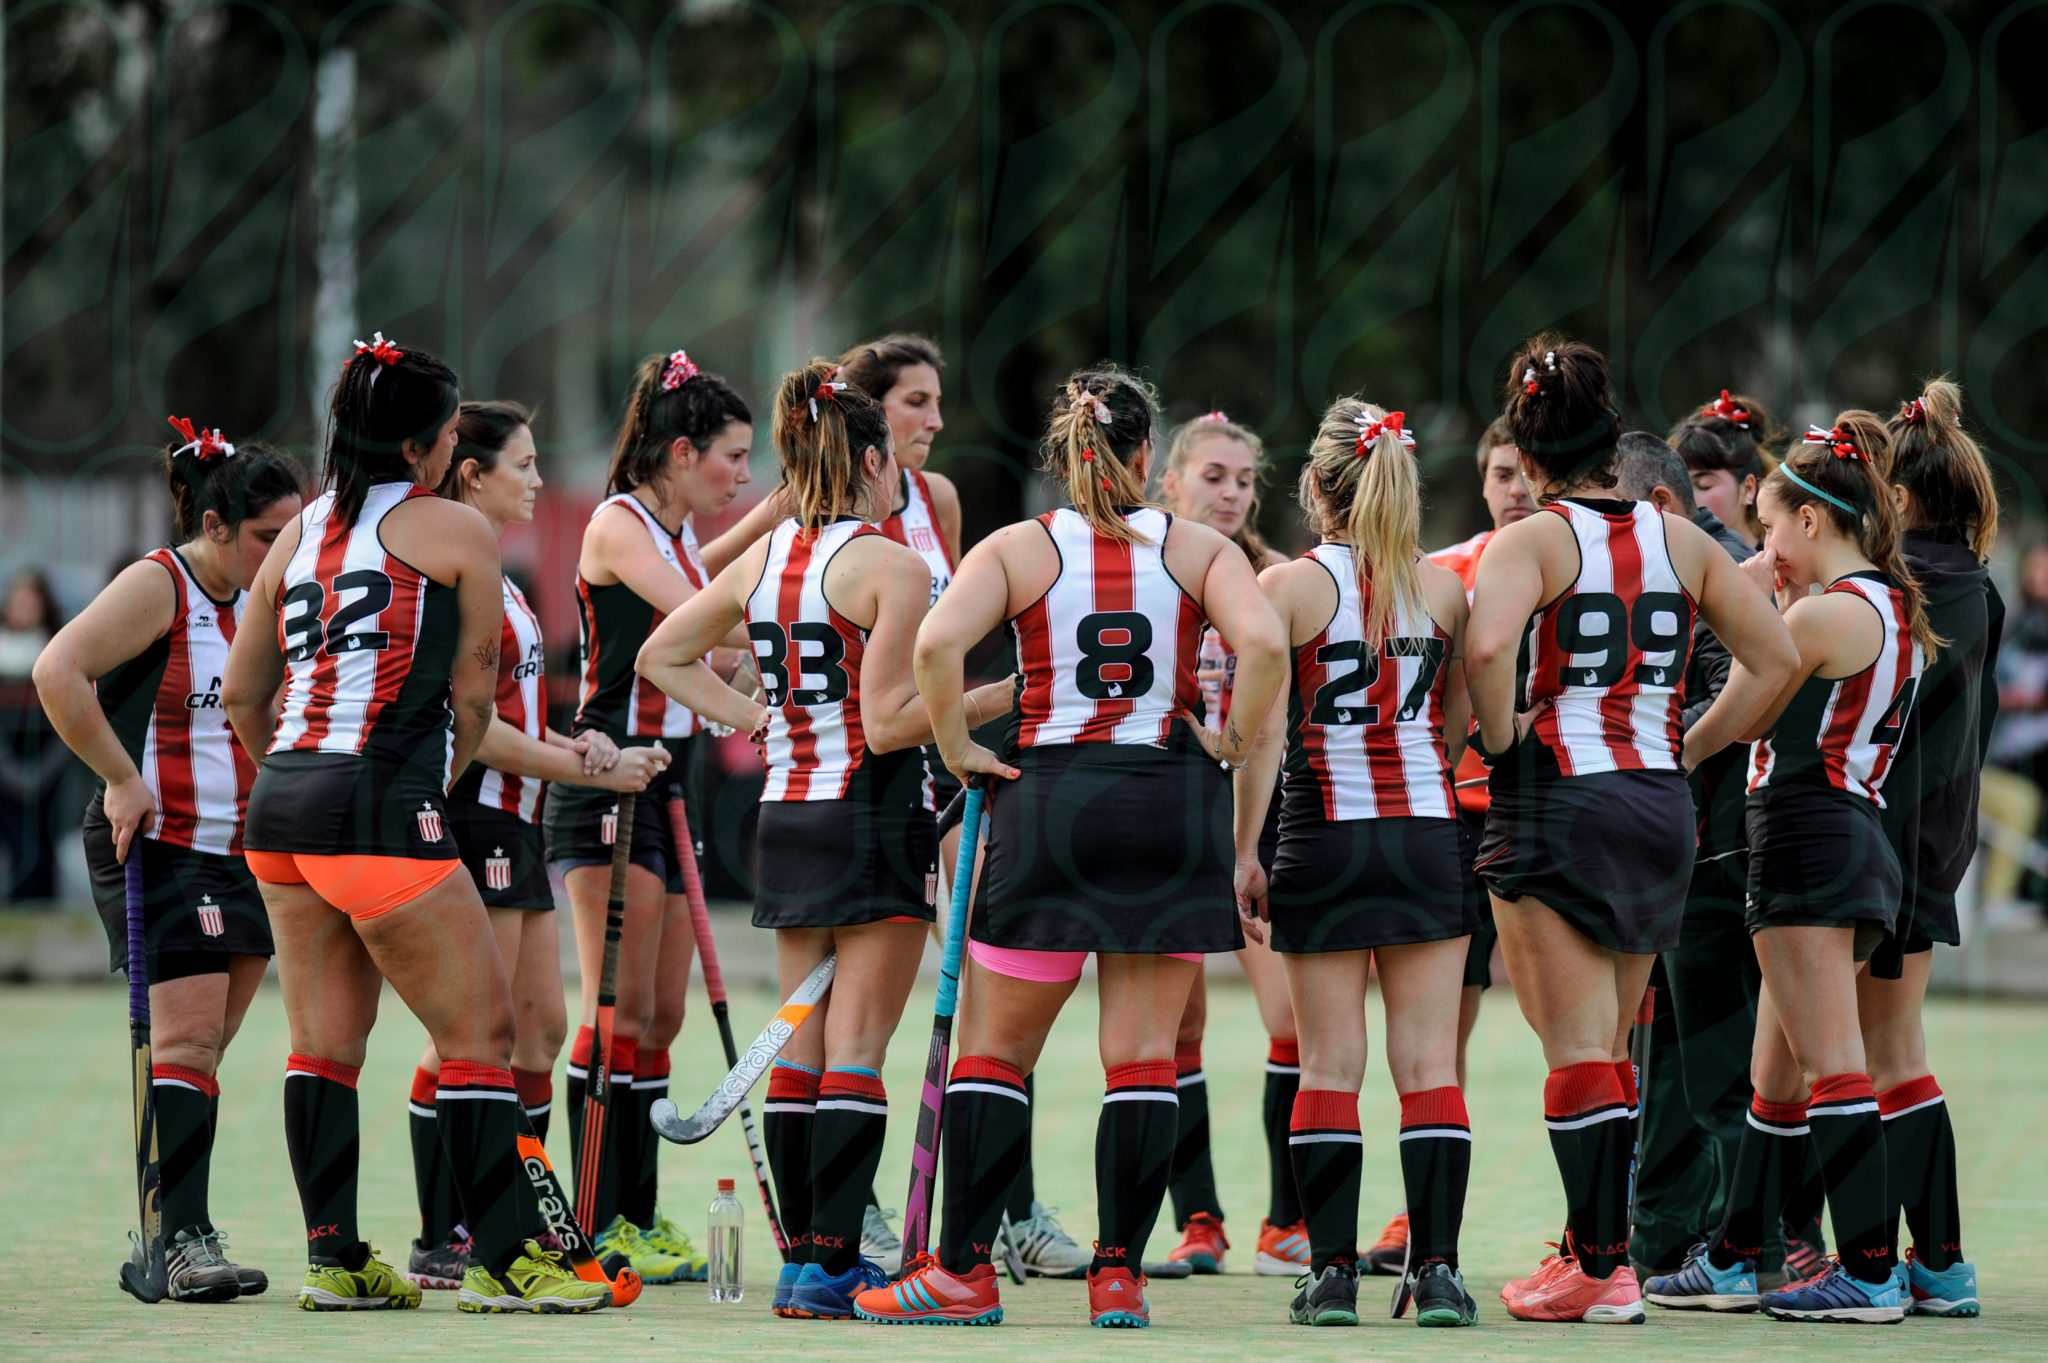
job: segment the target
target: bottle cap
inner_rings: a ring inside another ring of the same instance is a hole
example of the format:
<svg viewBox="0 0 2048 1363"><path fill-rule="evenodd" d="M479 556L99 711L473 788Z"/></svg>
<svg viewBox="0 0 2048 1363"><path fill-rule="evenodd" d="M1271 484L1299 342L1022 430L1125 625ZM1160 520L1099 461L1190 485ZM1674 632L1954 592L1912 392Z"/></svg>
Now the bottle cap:
<svg viewBox="0 0 2048 1363"><path fill-rule="evenodd" d="M722 1194L725 1193L730 1193L735 1191L735 1181L730 1178L721 1178L717 1180L717 1191Z"/></svg>

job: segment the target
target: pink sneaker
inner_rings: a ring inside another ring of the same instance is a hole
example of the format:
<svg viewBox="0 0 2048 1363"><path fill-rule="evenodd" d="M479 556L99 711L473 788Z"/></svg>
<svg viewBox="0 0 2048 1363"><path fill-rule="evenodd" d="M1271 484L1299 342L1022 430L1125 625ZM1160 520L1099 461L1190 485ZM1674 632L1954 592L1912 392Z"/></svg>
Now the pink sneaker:
<svg viewBox="0 0 2048 1363"><path fill-rule="evenodd" d="M1549 1281L1570 1268L1574 1261L1557 1242L1545 1242L1553 1252L1542 1260L1536 1270L1528 1277L1511 1280L1503 1286L1501 1297L1504 1303L1511 1303L1518 1298L1545 1287Z"/></svg>
<svg viewBox="0 0 2048 1363"><path fill-rule="evenodd" d="M1559 1257L1548 1261L1530 1278L1509 1283L1501 1295L1511 1317L1537 1322L1642 1323L1646 1317L1636 1276L1631 1268L1622 1264L1607 1280L1593 1279L1582 1270L1576 1260Z"/></svg>

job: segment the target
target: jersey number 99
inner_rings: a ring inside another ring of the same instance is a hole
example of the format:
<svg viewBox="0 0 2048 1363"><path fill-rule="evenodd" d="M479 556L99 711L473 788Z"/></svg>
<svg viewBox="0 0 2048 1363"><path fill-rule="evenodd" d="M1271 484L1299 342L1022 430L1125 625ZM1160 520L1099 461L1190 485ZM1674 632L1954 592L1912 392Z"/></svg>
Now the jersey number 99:
<svg viewBox="0 0 2048 1363"><path fill-rule="evenodd" d="M1677 687L1681 681L1689 648L1687 600L1675 592L1643 592L1631 608L1617 595L1605 592L1585 592L1568 597L1557 609L1555 628L1558 647L1568 656L1558 670L1557 683L1569 687L1613 687L1626 675L1630 643L1642 657L1632 673L1637 686Z"/></svg>

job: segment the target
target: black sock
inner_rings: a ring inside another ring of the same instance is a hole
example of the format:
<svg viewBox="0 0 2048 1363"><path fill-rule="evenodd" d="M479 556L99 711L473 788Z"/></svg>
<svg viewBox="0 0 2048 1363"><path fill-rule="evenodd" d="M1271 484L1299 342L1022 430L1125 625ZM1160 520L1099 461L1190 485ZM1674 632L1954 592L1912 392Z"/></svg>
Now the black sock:
<svg viewBox="0 0 2048 1363"><path fill-rule="evenodd" d="M944 1099L942 1206L938 1259L949 1274L964 1275L990 1260L1006 1194L1019 1182L1020 1164L1027 1158L1031 1131L1027 1078L1019 1068L989 1056L963 1056L954 1064Z"/></svg>
<svg viewBox="0 0 2048 1363"><path fill-rule="evenodd" d="M865 1068L835 1067L826 1071L819 1086L811 1159L813 1261L828 1275L838 1275L853 1267L860 1257L860 1234L869 1192L879 1163L887 1122L887 1100L882 1080L876 1072Z"/></svg>
<svg viewBox="0 0 2048 1363"><path fill-rule="evenodd" d="M544 1145L549 1127L553 1100L552 1074L547 1070L526 1070L515 1066L512 1070L517 1094L534 1136Z"/></svg>
<svg viewBox="0 0 2048 1363"><path fill-rule="evenodd" d="M1401 1095L1400 1155L1410 1224L1408 1265L1412 1271L1429 1262L1443 1262L1453 1269L1459 1268L1458 1245L1470 1170L1472 1143L1469 1118L1461 1089L1453 1085Z"/></svg>
<svg viewBox="0 0 2048 1363"><path fill-rule="evenodd" d="M437 1118L451 1174L457 1186L464 1222L474 1242L474 1260L500 1276L522 1250L523 1241L542 1230L537 1203L517 1151L517 1138L524 1124L511 1070L471 1062L444 1060L436 1095Z"/></svg>
<svg viewBox="0 0 2048 1363"><path fill-rule="evenodd" d="M1584 1062L1551 1070L1545 1085L1545 1122L1567 1196L1569 1248L1588 1277L1605 1280L1627 1262L1629 1164L1633 1133L1621 1084L1611 1061Z"/></svg>
<svg viewBox="0 0 2048 1363"><path fill-rule="evenodd" d="M1871 1082L1866 1074L1844 1073L1822 1077L1813 1084L1808 1103L1808 1121L1821 1163L1837 1252L1843 1269L1864 1282L1879 1283L1890 1276L1893 1263L1892 1231L1884 1222L1891 1205L1887 1189L1887 1155L1884 1126Z"/></svg>
<svg viewBox="0 0 2048 1363"><path fill-rule="evenodd" d="M1292 1038L1270 1038L1266 1065L1262 1114L1269 1165L1269 1195L1268 1222L1275 1227L1292 1227L1304 1221L1303 1197L1296 1183L1290 1143L1294 1104L1300 1085L1299 1042Z"/></svg>
<svg viewBox="0 0 2048 1363"><path fill-rule="evenodd" d="M429 1249L448 1243L461 1214L453 1181L449 1173L436 1117L435 1094L439 1080L438 1071L416 1068L407 1110L415 1177L416 1196L421 1216L420 1244Z"/></svg>
<svg viewBox="0 0 2048 1363"><path fill-rule="evenodd" d="M210 1229L208 1201L213 1133L211 1115L219 1087L211 1076L185 1067L159 1064L152 1067L152 1088L160 1166L162 1222L166 1239L187 1228Z"/></svg>
<svg viewBox="0 0 2048 1363"><path fill-rule="evenodd" d="M574 1201L582 1186L583 1151L582 1144L588 1092L588 1069L595 1046L595 1030L583 1025L578 1030L571 1046L565 1072L564 1097L565 1118L568 1125L571 1176L567 1190ZM603 1230L606 1222L592 1221L592 1234Z"/></svg>
<svg viewBox="0 0 2048 1363"><path fill-rule="evenodd" d="M210 1152L213 1144L217 1143L218 1136L220 1100L217 1082L209 1097L208 1106L209 1170L210 1168ZM210 1208L206 1229L211 1233L215 1228L210 1220Z"/></svg>
<svg viewBox="0 0 2048 1363"><path fill-rule="evenodd" d="M631 1121L632 1113L633 1070L637 1041L614 1037L610 1046L609 1105L605 1121L603 1158L599 1167L592 1214L588 1221L593 1235L600 1234L620 1211L620 1191L624 1157L638 1158L636 1134L624 1129ZM568 1065L567 1106L571 1129L573 1188L580 1191L585 1185L583 1135L587 1111L588 1070L597 1040L594 1028L580 1027ZM582 1206L577 1206L578 1220L584 1220Z"/></svg>
<svg viewBox="0 0 2048 1363"><path fill-rule="evenodd" d="M630 1128L630 1132L622 1130L620 1210L629 1222L641 1227L651 1226L656 1218L658 1195L658 1160L661 1141L651 1130L651 1112L654 1102L669 1095L670 1058L668 1050L636 1049L633 1056L634 1080L629 1094L623 1090L620 1096L626 1100L626 1119L622 1126Z"/></svg>
<svg viewBox="0 0 2048 1363"><path fill-rule="evenodd" d="M1767 1227L1781 1215L1789 1179L1804 1163L1810 1143L1804 1103L1777 1103L1754 1094L1738 1150L1736 1165L1729 1183L1723 1223L1709 1241L1709 1258L1714 1267L1724 1270L1744 1261L1761 1263Z"/></svg>
<svg viewBox="0 0 2048 1363"><path fill-rule="evenodd" d="M1356 1092L1299 1089L1294 1097L1290 1119L1291 1184L1299 1189L1311 1248L1311 1270L1318 1273L1332 1263L1357 1264L1357 1226L1362 1168L1362 1145Z"/></svg>
<svg viewBox="0 0 2048 1363"><path fill-rule="evenodd" d="M1177 1125L1177 1100L1173 1061L1158 1059L1109 1066L1096 1140L1096 1177L1099 1233L1090 1270L1123 1269L1140 1274L1144 1251L1165 1194Z"/></svg>
<svg viewBox="0 0 2048 1363"><path fill-rule="evenodd" d="M1177 1131L1169 1186L1176 1225L1184 1227L1193 1215L1200 1213L1223 1219L1212 1163L1208 1091L1202 1064L1200 1042L1177 1045L1175 1057L1176 1085L1178 1100Z"/></svg>
<svg viewBox="0 0 2048 1363"><path fill-rule="evenodd" d="M1788 1242L1795 1238L1811 1241L1826 1253L1826 1239L1823 1217L1825 1198L1825 1185L1817 1149L1809 1139L1799 1161L1792 1166L1787 1178L1782 1216L1784 1234Z"/></svg>
<svg viewBox="0 0 2048 1363"><path fill-rule="evenodd" d="M1032 1217L1032 1203L1036 1200L1032 1147L1031 1113L1035 1103L1035 1089L1032 1075L1026 1074L1023 1079L1026 1104L1023 1153L1020 1167L1007 1195L1007 1213L1013 1225L1021 1223Z"/></svg>
<svg viewBox="0 0 2048 1363"><path fill-rule="evenodd" d="M360 1069L295 1053L288 1057L284 1102L287 1147L307 1229L308 1258L358 1269L367 1253L357 1227L357 1184L360 1136L357 1082Z"/></svg>
<svg viewBox="0 0 2048 1363"><path fill-rule="evenodd" d="M1948 1109L1939 1086L1930 1073L1876 1095L1884 1121L1888 1163L1888 1185L1891 1207L1886 1224L1895 1231L1900 1207L1905 1212L1917 1261L1936 1273L1962 1259L1956 1145Z"/></svg>
<svg viewBox="0 0 2048 1363"><path fill-rule="evenodd" d="M821 1078L817 1071L778 1059L769 1072L767 1096L763 1113L763 1142L779 1205L779 1212L790 1246L790 1263L805 1263L811 1259L810 1227L814 1212L811 1173L813 1135Z"/></svg>

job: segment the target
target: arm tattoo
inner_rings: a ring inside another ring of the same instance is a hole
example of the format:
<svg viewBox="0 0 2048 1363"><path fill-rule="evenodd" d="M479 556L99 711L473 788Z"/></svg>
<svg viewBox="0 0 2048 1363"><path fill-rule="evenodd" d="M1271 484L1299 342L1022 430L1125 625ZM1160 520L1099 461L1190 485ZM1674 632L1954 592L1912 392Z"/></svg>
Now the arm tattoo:
<svg viewBox="0 0 2048 1363"><path fill-rule="evenodd" d="M498 640L492 639L479 644L473 652L473 656L484 670L495 673L499 667L500 655L500 644Z"/></svg>
<svg viewBox="0 0 2048 1363"><path fill-rule="evenodd" d="M1243 741L1235 719L1231 719L1227 721L1228 731L1228 741L1231 747L1242 750Z"/></svg>

